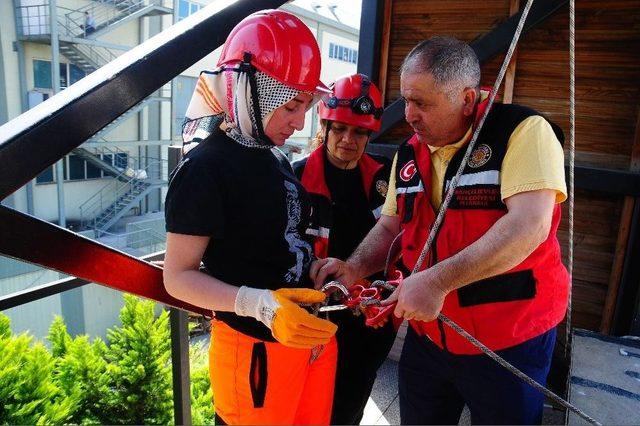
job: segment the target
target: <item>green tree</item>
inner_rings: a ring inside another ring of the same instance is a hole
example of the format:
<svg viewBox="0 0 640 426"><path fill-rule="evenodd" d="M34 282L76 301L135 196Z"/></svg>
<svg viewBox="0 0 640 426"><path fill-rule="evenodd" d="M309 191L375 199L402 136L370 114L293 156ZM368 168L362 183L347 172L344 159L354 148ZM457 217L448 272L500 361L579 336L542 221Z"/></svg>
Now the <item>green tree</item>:
<svg viewBox="0 0 640 426"><path fill-rule="evenodd" d="M164 310L157 318L154 314L154 303L125 294L125 304L120 313L122 325L109 330L106 343L97 337L92 344L86 335L71 337L62 318L56 317L50 327L48 336L51 352L26 334L16 336L12 335L8 318L0 313L0 424L40 424L61 423L84 424L168 424L173 422L173 404L168 313ZM194 424L213 424L214 414L209 380L207 348L201 343L190 347L192 420Z"/></svg>
<svg viewBox="0 0 640 426"><path fill-rule="evenodd" d="M201 342L190 346L191 387L192 423L197 425L210 424L214 424L214 409L210 381L207 349Z"/></svg>
<svg viewBox="0 0 640 426"><path fill-rule="evenodd" d="M69 421L76 405L74 398L66 395L53 380L54 359L42 343L31 344L32 338L25 334L13 336L10 330L10 323L7 317L0 313L0 424L38 424L65 423Z"/></svg>
<svg viewBox="0 0 640 426"><path fill-rule="evenodd" d="M108 386L110 380L107 374L107 363L105 359L105 355L107 348L103 341L97 337L91 345L88 336L82 335L72 339L69 334L62 318L56 317L50 328L48 338L51 343L53 354L57 356L55 378L62 391L76 402L75 410L68 422L78 424L93 424L100 423L100 414L107 408L104 403L104 397L110 390Z"/></svg>
<svg viewBox="0 0 640 426"><path fill-rule="evenodd" d="M173 421L173 407L171 381L170 346L170 339L168 323L168 314L165 310L156 318L154 314L154 302L145 301L130 295L124 295L125 304L120 313L121 326L109 330L107 335L108 347L105 356L108 363L106 375L108 379L107 385L110 390L103 398L105 409L100 415L100 422L110 424L167 424Z"/></svg>

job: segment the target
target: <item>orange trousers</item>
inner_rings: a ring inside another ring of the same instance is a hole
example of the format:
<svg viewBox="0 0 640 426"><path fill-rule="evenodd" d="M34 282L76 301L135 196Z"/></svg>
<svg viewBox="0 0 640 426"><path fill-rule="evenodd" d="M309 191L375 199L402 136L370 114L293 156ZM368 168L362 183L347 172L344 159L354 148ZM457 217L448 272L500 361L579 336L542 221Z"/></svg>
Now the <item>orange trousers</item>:
<svg viewBox="0 0 640 426"><path fill-rule="evenodd" d="M326 425L330 423L337 357L337 345L334 336L328 344L311 349L302 349L290 348L276 342L267 342L250 337L233 329L221 321L214 320L212 324L211 343L209 350L209 370L216 413L227 424L306 424Z"/></svg>

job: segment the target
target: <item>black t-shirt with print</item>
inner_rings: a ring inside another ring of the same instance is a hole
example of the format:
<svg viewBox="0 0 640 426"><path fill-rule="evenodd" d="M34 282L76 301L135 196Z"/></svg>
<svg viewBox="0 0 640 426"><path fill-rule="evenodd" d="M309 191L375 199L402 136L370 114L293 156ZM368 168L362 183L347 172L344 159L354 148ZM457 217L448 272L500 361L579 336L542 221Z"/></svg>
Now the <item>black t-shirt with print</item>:
<svg viewBox="0 0 640 426"><path fill-rule="evenodd" d="M272 151L244 147L220 132L216 132L185 155L171 177L165 205L166 231L174 233L212 237L202 259L207 273L231 285L271 289L287 287L312 287L308 274L311 260L312 246L305 235L310 211L309 196L295 177L285 157ZM270 330L253 318L239 317L229 312L217 312L215 316L237 330L260 339L273 341Z"/></svg>

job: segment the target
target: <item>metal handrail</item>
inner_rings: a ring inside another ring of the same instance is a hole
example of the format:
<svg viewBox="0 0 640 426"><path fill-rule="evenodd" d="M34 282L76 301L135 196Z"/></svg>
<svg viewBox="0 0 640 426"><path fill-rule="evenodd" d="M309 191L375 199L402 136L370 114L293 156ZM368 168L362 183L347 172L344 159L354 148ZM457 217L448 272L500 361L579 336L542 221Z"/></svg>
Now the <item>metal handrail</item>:
<svg viewBox="0 0 640 426"><path fill-rule="evenodd" d="M50 35L49 5L45 3L36 5L18 6L16 11L18 24L18 32L20 36L37 35ZM75 43L74 48L88 60L95 69L100 68L118 57L122 52L117 53L107 47L86 45ZM62 7L57 7L58 14L56 21L57 21L59 34L61 34L72 37L82 37L85 35L83 25L78 23L71 15L75 10ZM63 13L67 10L71 12ZM137 0L140 1L149 1L147 0Z"/></svg>
<svg viewBox="0 0 640 426"><path fill-rule="evenodd" d="M135 189L137 185L144 184L151 185L146 181L150 178L142 179L135 175L136 171L147 171L153 167L160 166L167 164L167 160L161 159L155 159L151 157L147 157L147 162L144 168L135 170L128 168L124 170L110 182L101 188L93 195L79 206L81 227L85 227L92 222L94 229L96 225L95 221L98 216L127 194ZM124 176L128 177L126 181L120 178ZM133 172L133 177L126 174ZM154 161L148 162L149 158Z"/></svg>
<svg viewBox="0 0 640 426"><path fill-rule="evenodd" d="M88 35L85 28L85 12L89 12L95 23L94 31L101 29L147 6L153 5L157 5L170 8L172 6L167 6L167 0L105 0L98 2L94 2L80 8L72 10L65 14L65 18L68 22L73 24L73 31L67 35L85 37Z"/></svg>
<svg viewBox="0 0 640 426"><path fill-rule="evenodd" d="M122 171L126 171L127 168L137 169L139 161L138 157L131 156L128 151L123 150L116 146L104 146L92 147L94 155L111 155L113 159L113 163L112 166ZM121 160L123 155L126 155L126 164L122 165L122 163L116 164L116 158ZM98 138L104 142L110 142L103 138Z"/></svg>
<svg viewBox="0 0 640 426"><path fill-rule="evenodd" d="M131 173L132 169L123 169L120 174L114 177L113 181L99 189L96 193L80 205L81 215L82 218L82 210L88 210L92 200L94 200L94 204L96 204L96 200L100 199L100 210L104 210L102 196L111 185L112 183L121 184L116 186L114 193L115 195L123 193L123 188L129 188L134 182L142 182L146 179L139 179L135 174L135 170L133 170L134 176L130 176L126 173ZM159 159L147 164L146 168L137 170L142 170L147 171L152 166L159 164L166 163L166 160ZM108 205L112 204L117 198L116 196ZM119 179L124 176L128 178L125 180Z"/></svg>
<svg viewBox="0 0 640 426"><path fill-rule="evenodd" d="M144 238L136 240L135 243L140 244L141 242L141 247L147 247L148 246L166 242L166 234L161 234L150 228L145 228L139 229L122 233L114 233L106 231L100 231L100 237L105 235L113 237L117 239L124 239L124 244L115 247L140 248L140 247L132 247L129 242L129 237L137 235L143 235ZM144 244L150 241L150 244Z"/></svg>
<svg viewBox="0 0 640 426"><path fill-rule="evenodd" d="M121 52L117 54L111 49L101 46L92 46L76 43L73 47L91 61L91 65L96 69L101 67L110 62L114 59L118 57Z"/></svg>

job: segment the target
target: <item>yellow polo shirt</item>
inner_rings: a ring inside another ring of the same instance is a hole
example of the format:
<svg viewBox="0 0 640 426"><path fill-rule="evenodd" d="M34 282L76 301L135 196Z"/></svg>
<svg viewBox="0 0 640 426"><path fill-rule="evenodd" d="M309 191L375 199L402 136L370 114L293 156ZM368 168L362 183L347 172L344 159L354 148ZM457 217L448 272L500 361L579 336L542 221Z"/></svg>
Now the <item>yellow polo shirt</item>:
<svg viewBox="0 0 640 426"><path fill-rule="evenodd" d="M508 142L507 149L500 172L501 199L504 200L518 193L543 189L551 189L556 191L556 203L562 203L567 197L567 192L564 169L564 155L563 150L554 133L550 124L541 116L531 116L522 121L513 132ZM436 211L442 202L442 187L446 170L449 163L458 150L462 147L470 136L472 129L470 128L459 142L441 147L433 147L428 145L431 153L432 189L431 203ZM386 199L381 213L388 216L397 216L395 171L397 160L397 154L393 162Z"/></svg>

